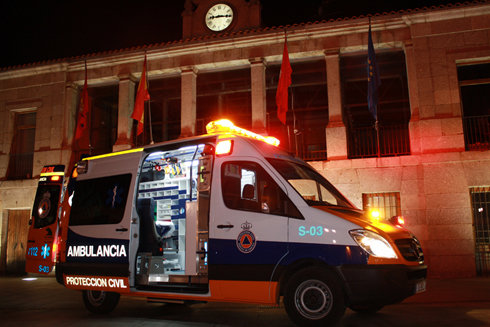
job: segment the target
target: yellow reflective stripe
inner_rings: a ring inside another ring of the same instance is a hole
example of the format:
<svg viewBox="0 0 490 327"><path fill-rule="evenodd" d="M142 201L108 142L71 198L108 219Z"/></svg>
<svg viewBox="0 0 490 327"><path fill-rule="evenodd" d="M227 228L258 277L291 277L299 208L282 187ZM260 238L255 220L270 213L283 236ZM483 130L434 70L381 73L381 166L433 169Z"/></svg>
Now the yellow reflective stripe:
<svg viewBox="0 0 490 327"><path fill-rule="evenodd" d="M143 151L143 148L135 148L137 149L133 149L117 152L104 154L96 156L84 158L83 160L91 160L98 159L115 156L131 153L134 153Z"/></svg>
<svg viewBox="0 0 490 327"><path fill-rule="evenodd" d="M50 176L64 176L64 172L50 172L48 173L41 173L40 175L41 177Z"/></svg>

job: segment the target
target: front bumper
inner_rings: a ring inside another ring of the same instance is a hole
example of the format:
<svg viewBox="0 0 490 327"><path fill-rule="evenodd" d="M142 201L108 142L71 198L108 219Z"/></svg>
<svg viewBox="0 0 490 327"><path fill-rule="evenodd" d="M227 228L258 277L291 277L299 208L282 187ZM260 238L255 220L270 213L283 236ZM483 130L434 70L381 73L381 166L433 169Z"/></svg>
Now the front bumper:
<svg viewBox="0 0 490 327"><path fill-rule="evenodd" d="M427 269L426 265L413 266L397 265L344 265L338 267L339 273L344 279L348 305L386 305L400 302L409 296L414 295L417 291L417 286L426 280Z"/></svg>

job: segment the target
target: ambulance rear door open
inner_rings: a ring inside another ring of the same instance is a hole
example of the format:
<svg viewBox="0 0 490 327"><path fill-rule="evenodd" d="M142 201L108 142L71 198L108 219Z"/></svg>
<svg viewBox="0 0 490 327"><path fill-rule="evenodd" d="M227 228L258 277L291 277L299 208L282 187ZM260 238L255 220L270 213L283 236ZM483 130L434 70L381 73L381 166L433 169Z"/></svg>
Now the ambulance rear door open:
<svg viewBox="0 0 490 327"><path fill-rule="evenodd" d="M163 292L174 292L203 294L208 293L207 258L209 190L209 178L212 168L213 154L203 154L206 145L198 141L191 144L187 143L173 144L163 147L158 147L146 150L147 154L142 164L135 203L136 213L139 220L139 237L132 240L132 247L137 247L135 267L135 285L138 290L149 290Z"/></svg>
<svg viewBox="0 0 490 327"><path fill-rule="evenodd" d="M130 247L131 221L132 217L134 189L143 149L134 149L123 152L86 158L79 163L77 168L78 174L72 193L67 194L71 209L66 239L65 260L63 267L64 285L73 288L90 289L123 292L129 292L130 287L129 283L131 254Z"/></svg>

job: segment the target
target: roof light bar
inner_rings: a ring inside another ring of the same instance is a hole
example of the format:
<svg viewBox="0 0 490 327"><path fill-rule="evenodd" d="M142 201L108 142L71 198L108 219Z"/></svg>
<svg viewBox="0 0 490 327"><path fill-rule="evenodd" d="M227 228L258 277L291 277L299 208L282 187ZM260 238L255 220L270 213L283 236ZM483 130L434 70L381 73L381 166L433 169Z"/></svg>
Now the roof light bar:
<svg viewBox="0 0 490 327"><path fill-rule="evenodd" d="M224 119L213 121L209 122L206 126L207 134L220 133L228 133L247 137L262 141L271 145L279 146L280 142L277 138L269 136L263 136L247 130L234 125L230 120Z"/></svg>

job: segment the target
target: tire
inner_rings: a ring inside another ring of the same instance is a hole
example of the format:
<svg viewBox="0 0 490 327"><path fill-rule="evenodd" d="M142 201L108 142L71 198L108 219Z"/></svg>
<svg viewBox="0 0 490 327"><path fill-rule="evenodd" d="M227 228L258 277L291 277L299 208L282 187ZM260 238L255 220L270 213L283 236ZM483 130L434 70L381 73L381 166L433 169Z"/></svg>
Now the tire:
<svg viewBox="0 0 490 327"><path fill-rule="evenodd" d="M118 303L120 298L120 294L118 293L90 290L84 290L82 294L84 304L87 309L88 310L93 313L100 314L108 313L114 310Z"/></svg>
<svg viewBox="0 0 490 327"><path fill-rule="evenodd" d="M340 283L333 273L325 269L315 268L308 268L293 275L287 285L284 297L284 305L287 313L291 320L300 326L327 326L335 323L342 317L345 311L345 305L344 294Z"/></svg>
<svg viewBox="0 0 490 327"><path fill-rule="evenodd" d="M382 305L352 305L348 308L360 314L371 315L369 314L374 314L380 310L385 306Z"/></svg>

